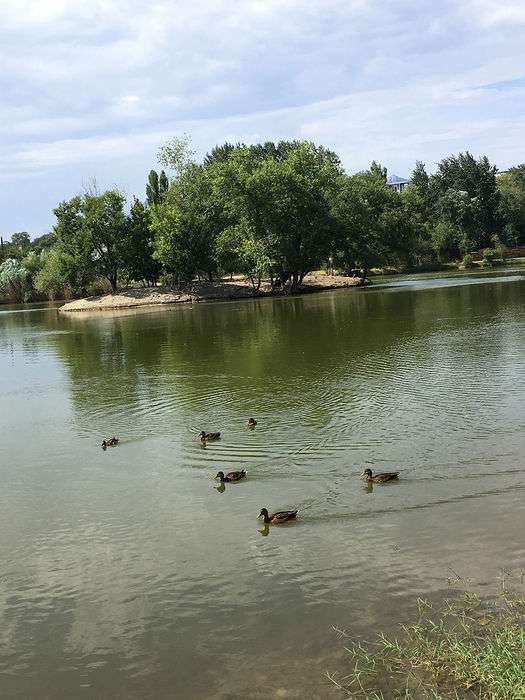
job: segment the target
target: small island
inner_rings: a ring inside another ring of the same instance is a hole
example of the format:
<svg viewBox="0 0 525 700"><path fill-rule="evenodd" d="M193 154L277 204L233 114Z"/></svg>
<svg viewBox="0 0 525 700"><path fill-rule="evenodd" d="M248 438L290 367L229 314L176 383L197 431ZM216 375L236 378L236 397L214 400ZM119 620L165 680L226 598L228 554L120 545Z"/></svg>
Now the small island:
<svg viewBox="0 0 525 700"><path fill-rule="evenodd" d="M242 279L226 281L194 283L184 291L178 291L168 287L142 288L131 288L112 294L92 296L71 301L59 308L60 312L78 312L132 308L146 306L204 302L202 301L243 299L258 297L287 295L288 290L272 288L270 282L262 282L257 290ZM359 287L370 284L369 280L356 276L332 275L320 273L315 273L305 277L302 284L295 290L294 294L300 294L344 288Z"/></svg>

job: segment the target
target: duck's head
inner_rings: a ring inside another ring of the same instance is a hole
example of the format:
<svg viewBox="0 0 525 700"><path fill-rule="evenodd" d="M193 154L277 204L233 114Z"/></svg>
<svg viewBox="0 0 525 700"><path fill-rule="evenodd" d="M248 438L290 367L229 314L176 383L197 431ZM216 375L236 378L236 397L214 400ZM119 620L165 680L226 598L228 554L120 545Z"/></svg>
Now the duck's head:
<svg viewBox="0 0 525 700"><path fill-rule="evenodd" d="M224 478L224 473L223 471L219 471L216 476L215 479L220 479L222 482Z"/></svg>
<svg viewBox="0 0 525 700"><path fill-rule="evenodd" d="M258 518L262 517L267 518L269 514L268 515L268 511L266 508L262 508L258 517Z"/></svg>
<svg viewBox="0 0 525 700"><path fill-rule="evenodd" d="M200 433L200 437L201 439L205 439L206 437L206 433L205 431L201 431Z"/></svg>
<svg viewBox="0 0 525 700"><path fill-rule="evenodd" d="M103 440L102 443L102 449L106 449L107 445L107 441L105 440Z"/></svg>
<svg viewBox="0 0 525 700"><path fill-rule="evenodd" d="M362 477L371 478L372 476L372 470L368 468L369 469L365 469L361 475Z"/></svg>
<svg viewBox="0 0 525 700"><path fill-rule="evenodd" d="M248 423L251 424L255 424L255 422L254 418L249 418Z"/></svg>

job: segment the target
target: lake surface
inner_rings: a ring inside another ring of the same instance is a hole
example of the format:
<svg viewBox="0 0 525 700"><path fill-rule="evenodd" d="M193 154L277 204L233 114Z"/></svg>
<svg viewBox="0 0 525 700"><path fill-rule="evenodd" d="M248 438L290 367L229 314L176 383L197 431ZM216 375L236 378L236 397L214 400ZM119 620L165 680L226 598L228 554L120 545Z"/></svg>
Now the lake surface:
<svg viewBox="0 0 525 700"><path fill-rule="evenodd" d="M325 678L325 671L345 671L345 656L333 626L367 638L413 618L417 596L441 596L458 576L488 590L502 569L518 570L525 565L525 277L468 275L444 279L395 280L390 286L330 292L300 297L203 304L116 314L59 315L54 307L0 307L0 694L2 698L162 698L239 700L249 698L341 698ZM298 522L266 531L256 517L261 508L299 507ZM358 476L364 468L402 471L399 483L367 489ZM218 470L247 468L248 480L219 492L213 479ZM196 434L201 430L222 430L223 440L202 449ZM116 434L122 443L102 452L101 439ZM253 432L244 427L250 415L260 422Z"/></svg>

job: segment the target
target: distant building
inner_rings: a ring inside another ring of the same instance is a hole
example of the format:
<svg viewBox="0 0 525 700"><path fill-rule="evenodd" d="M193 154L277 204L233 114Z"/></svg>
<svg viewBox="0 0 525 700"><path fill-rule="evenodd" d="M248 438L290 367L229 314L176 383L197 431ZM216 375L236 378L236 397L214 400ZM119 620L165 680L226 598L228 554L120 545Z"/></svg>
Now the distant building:
<svg viewBox="0 0 525 700"><path fill-rule="evenodd" d="M410 185L410 180L396 175L392 175L387 178L386 185L393 188L398 192L402 192L406 186Z"/></svg>

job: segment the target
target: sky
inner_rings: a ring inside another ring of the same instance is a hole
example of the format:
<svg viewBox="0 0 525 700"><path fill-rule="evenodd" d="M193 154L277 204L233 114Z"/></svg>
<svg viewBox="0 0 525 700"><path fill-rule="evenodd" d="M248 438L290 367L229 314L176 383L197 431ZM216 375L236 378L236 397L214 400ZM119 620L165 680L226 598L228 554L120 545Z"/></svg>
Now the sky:
<svg viewBox="0 0 525 700"><path fill-rule="evenodd" d="M380 160L392 174L409 175L417 159L426 163L430 172L441 158L467 149L476 155L485 154L502 169L525 160L525 0L271 0L0 0L0 234L7 238L15 231L27 230L34 236L51 230L54 206L84 190L95 178L100 189L117 186L129 196L144 198L145 182L160 146L172 137L188 134L199 157L224 140L250 142L284 139L308 139L336 150L349 173L368 167L372 159Z"/></svg>

